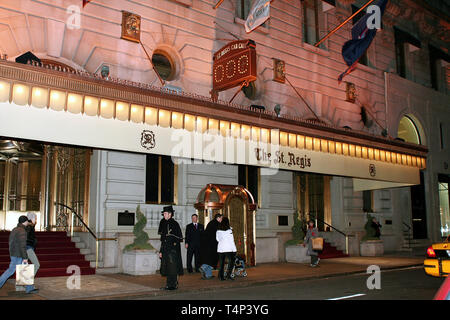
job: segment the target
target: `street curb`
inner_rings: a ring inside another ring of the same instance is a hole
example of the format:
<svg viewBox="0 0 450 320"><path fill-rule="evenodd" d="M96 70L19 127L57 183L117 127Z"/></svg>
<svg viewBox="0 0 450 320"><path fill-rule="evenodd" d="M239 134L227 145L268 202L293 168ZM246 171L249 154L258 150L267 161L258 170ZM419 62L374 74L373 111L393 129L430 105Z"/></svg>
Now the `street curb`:
<svg viewBox="0 0 450 320"><path fill-rule="evenodd" d="M303 277L295 277L286 279L270 280L264 280L249 282L240 282L237 280L229 285L222 286L204 287L192 289L192 288L187 289L181 288L177 290L169 292L164 290L155 290L124 295L124 294L103 296L88 298L80 298L83 300L87 299L114 300L126 297L132 299L142 297L142 298L151 296L155 297L160 296L171 296L191 292L211 292L236 288L246 288L254 286L254 287L267 285L280 284L290 282L306 281L310 280L332 278L341 276L358 275L367 274L366 270L356 270L358 271L353 271L311 276ZM422 264L415 264L399 266L385 267L380 267L380 271L386 271L397 270L421 267L424 265Z"/></svg>

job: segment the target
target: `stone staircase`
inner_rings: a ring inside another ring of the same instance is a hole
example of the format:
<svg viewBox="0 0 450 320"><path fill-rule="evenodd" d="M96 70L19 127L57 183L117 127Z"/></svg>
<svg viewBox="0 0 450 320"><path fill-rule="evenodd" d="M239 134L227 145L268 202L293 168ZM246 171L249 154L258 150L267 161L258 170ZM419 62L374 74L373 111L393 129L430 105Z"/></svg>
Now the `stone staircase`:
<svg viewBox="0 0 450 320"><path fill-rule="evenodd" d="M414 239L412 233L412 231L407 230L403 230L403 241L402 246L399 251L402 252L407 252L411 253L415 255L425 255L426 251L426 250L431 244L430 240L426 239Z"/></svg>
<svg viewBox="0 0 450 320"><path fill-rule="evenodd" d="M85 258L89 263L91 268L96 268L96 258L95 247L94 250L90 249L87 244L83 241L81 237L76 234L78 233L74 233L74 236L71 237L71 241L75 243L76 248L79 248L81 253L85 256ZM98 264L98 268L100 268L103 266L103 262L99 261ZM66 234L70 237L70 233Z"/></svg>
<svg viewBox="0 0 450 320"><path fill-rule="evenodd" d="M100 254L99 259L97 267L96 266L96 251L95 242L90 234L86 232L74 232L72 240L75 244L85 255L85 260L89 261L90 267L96 269L96 274L110 274L119 273L122 269L118 267L105 267Z"/></svg>
<svg viewBox="0 0 450 320"><path fill-rule="evenodd" d="M345 252L345 238L339 234L335 232L319 232L320 236L324 238L324 247L323 251L319 255L319 259L327 259L345 257L349 257Z"/></svg>

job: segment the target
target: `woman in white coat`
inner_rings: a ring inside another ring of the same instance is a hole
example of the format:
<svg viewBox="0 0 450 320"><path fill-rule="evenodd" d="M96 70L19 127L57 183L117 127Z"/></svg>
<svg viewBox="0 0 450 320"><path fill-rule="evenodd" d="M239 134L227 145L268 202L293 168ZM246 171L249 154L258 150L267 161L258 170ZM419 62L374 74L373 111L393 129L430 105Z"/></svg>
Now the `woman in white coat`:
<svg viewBox="0 0 450 320"><path fill-rule="evenodd" d="M234 240L232 229L230 226L229 220L227 217L223 217L222 221L219 226L218 230L216 234L216 239L218 242L218 249L220 266L219 273L219 280L225 280L224 275L224 270L225 258L227 258L228 262L227 279L234 280L234 277L231 276L233 271L235 260L236 251L237 251Z"/></svg>

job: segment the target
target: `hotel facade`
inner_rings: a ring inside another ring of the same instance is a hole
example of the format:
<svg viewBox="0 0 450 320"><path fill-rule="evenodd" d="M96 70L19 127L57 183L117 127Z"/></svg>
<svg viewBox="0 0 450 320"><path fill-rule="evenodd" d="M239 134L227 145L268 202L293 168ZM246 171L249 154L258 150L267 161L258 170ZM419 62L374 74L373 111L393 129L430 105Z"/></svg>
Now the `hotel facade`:
<svg viewBox="0 0 450 320"><path fill-rule="evenodd" d="M157 230L163 205L173 204L182 232L195 212L206 223L216 211L230 215L240 250L254 263L285 261L285 241L292 239L292 228L297 219L315 219L326 240L358 256L368 212L380 222L385 253L426 246L449 235L450 125L449 8L443 4L432 6L423 1L389 1L376 37L356 69L339 84L337 78L346 68L340 48L351 36L352 20L318 47L313 45L363 5L364 1L272 0L268 22L247 35L244 26L251 0L226 0L215 10L213 0L91 1L83 8L80 0L0 1L0 229L10 230L23 212L37 212L39 230L73 230L86 244L86 252L91 258L98 253L99 269L122 272L122 249L133 241L133 221L138 205L148 220L146 229L155 248L159 248ZM239 85L214 93L213 82L243 72L252 67L257 78L240 89ZM249 48L256 59L236 57L218 67L215 54L235 42L246 44L241 48L230 46L225 54ZM73 210L81 217L86 226L72 215ZM25 63L15 62L21 56Z"/></svg>

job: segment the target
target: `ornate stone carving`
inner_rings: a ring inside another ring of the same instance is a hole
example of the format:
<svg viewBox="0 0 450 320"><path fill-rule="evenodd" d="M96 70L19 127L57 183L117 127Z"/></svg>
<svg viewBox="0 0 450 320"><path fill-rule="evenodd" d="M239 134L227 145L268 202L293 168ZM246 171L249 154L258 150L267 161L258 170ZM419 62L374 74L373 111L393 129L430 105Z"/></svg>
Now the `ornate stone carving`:
<svg viewBox="0 0 450 320"><path fill-rule="evenodd" d="M141 20L141 16L126 11L122 11L122 33L121 38L127 40L133 41L136 42L140 42Z"/></svg>

